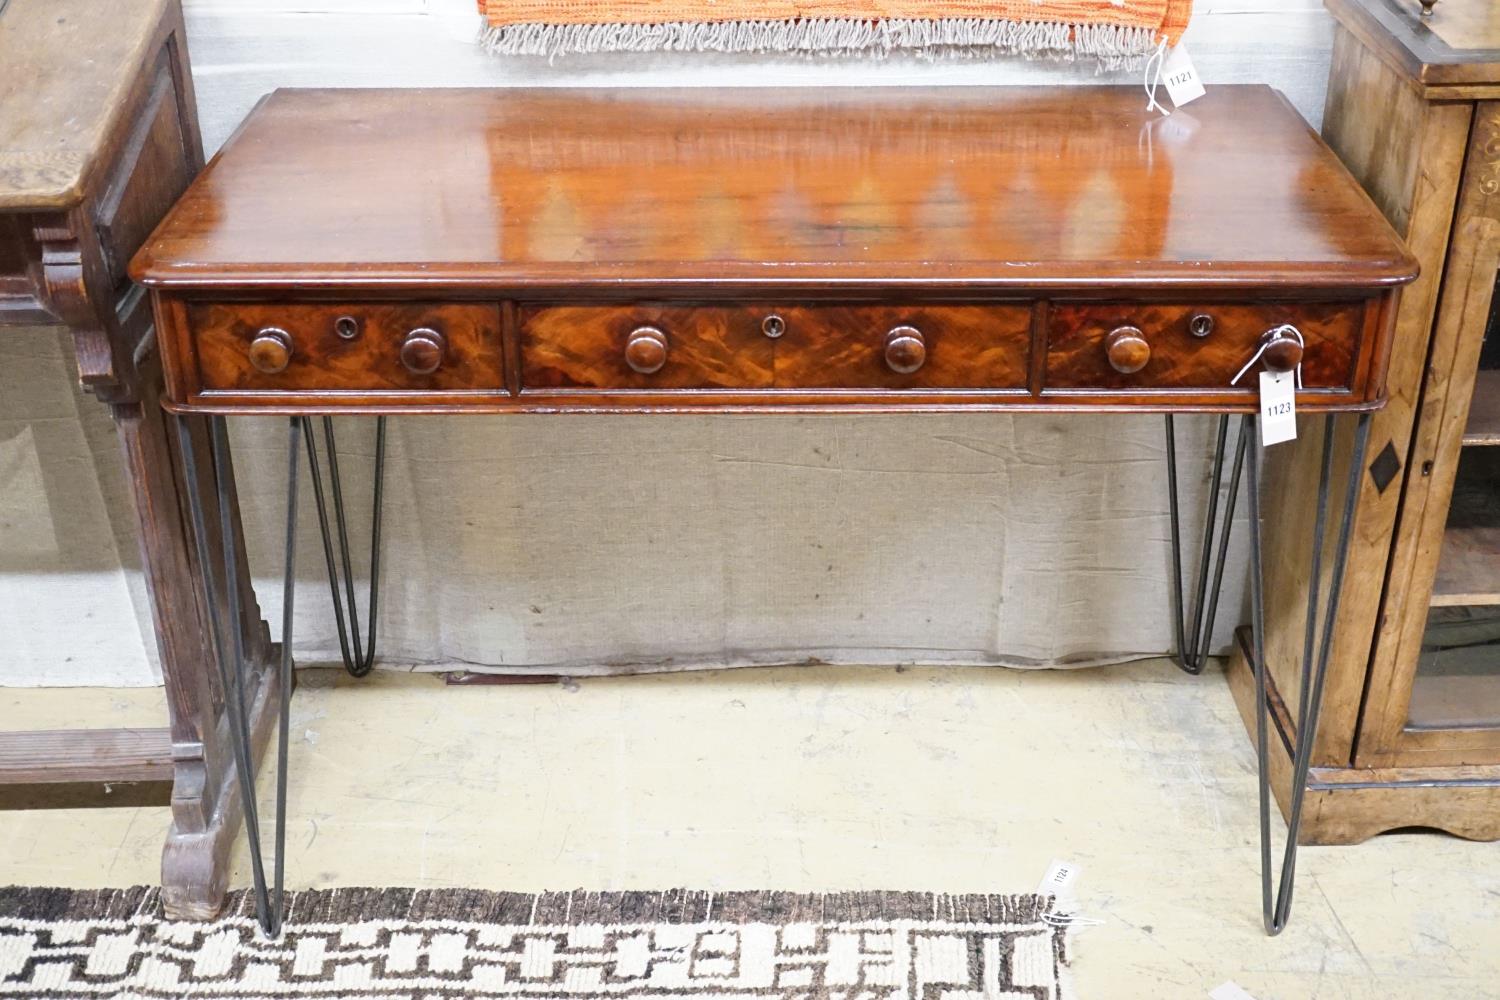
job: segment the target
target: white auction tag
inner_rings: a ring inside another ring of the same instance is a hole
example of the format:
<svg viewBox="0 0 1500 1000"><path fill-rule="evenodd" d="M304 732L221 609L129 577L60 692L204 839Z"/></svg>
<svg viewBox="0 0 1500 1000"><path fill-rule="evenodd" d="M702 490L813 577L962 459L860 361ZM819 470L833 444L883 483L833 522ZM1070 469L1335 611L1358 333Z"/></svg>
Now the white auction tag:
<svg viewBox="0 0 1500 1000"><path fill-rule="evenodd" d="M1054 859L1049 866L1046 873L1038 884L1036 892L1040 895L1050 895L1065 901L1071 900L1077 883L1082 873L1082 868L1071 862Z"/></svg>
<svg viewBox="0 0 1500 1000"><path fill-rule="evenodd" d="M1295 439L1297 433L1295 407L1295 373L1291 371L1283 372L1261 371L1260 376L1260 410L1259 417L1261 446L1265 447Z"/></svg>
<svg viewBox="0 0 1500 1000"><path fill-rule="evenodd" d="M1253 996L1232 981L1227 981L1209 993L1210 1000L1256 1000Z"/></svg>
<svg viewBox="0 0 1500 1000"><path fill-rule="evenodd" d="M1169 96L1175 107L1180 108L1205 95L1206 91L1189 55L1185 43L1180 43L1166 55L1161 71L1161 77Z"/></svg>

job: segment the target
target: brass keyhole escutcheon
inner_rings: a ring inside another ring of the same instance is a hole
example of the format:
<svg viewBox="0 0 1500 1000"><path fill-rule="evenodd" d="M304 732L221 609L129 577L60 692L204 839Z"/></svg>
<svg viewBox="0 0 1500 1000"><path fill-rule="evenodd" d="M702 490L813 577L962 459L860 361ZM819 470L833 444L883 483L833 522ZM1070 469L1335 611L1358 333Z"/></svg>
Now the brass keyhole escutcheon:
<svg viewBox="0 0 1500 1000"><path fill-rule="evenodd" d="M770 314L764 318L761 325L764 335L772 339L780 338L786 331L786 322L780 315Z"/></svg>
<svg viewBox="0 0 1500 1000"><path fill-rule="evenodd" d="M355 339L359 334L360 329L358 320L351 316L346 315L337 317L334 323L335 332L338 337L345 340Z"/></svg>
<svg viewBox="0 0 1500 1000"><path fill-rule="evenodd" d="M1205 313L1199 313L1192 316L1189 322L1189 331L1193 336L1201 338L1209 336L1214 330L1215 322L1213 317Z"/></svg>

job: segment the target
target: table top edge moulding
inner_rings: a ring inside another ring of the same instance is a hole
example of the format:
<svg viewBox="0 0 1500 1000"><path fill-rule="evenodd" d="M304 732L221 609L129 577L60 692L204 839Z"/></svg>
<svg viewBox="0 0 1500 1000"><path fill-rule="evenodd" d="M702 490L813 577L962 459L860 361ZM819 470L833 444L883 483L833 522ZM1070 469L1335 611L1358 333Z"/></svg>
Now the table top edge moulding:
<svg viewBox="0 0 1500 1000"><path fill-rule="evenodd" d="M154 291L168 374L168 407L178 412L437 412L1022 408L1245 412L1255 409L1254 374L1229 386L1266 331L1290 324L1306 335L1303 408L1352 411L1380 405L1394 291L1417 273L1413 258L1347 171L1279 93L1265 86L1225 86L1168 119L1145 113L1138 88L1081 86L830 89L279 90L264 99L136 255L131 275ZM1152 330L1105 343L1149 314ZM436 329L431 344L401 338Z"/></svg>

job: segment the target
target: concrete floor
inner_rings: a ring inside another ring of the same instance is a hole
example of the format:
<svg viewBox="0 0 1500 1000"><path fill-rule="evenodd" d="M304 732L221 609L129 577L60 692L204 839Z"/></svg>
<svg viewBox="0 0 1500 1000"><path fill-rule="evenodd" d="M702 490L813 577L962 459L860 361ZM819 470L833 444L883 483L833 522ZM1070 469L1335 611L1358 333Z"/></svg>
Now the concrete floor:
<svg viewBox="0 0 1500 1000"><path fill-rule="evenodd" d="M1261 932L1253 755L1222 677L1188 678L1162 662L1069 672L977 669L802 667L588 680L569 685L446 687L433 677L381 672L361 683L328 671L307 671L294 706L288 883L293 887L353 885L471 886L519 890L648 888L911 889L957 892L1031 891L1053 857L1081 864L1080 909L1103 922L1076 935L1073 973L1085 1000L1197 997L1232 979L1258 999L1500 997L1500 847L1431 834L1386 835L1360 847L1304 849L1292 926L1277 940ZM0 812L0 881L97 887L155 881L165 808ZM8 728L99 723L159 725L160 691L37 691L0 692L0 724ZM243 846L235 883L249 883Z"/></svg>

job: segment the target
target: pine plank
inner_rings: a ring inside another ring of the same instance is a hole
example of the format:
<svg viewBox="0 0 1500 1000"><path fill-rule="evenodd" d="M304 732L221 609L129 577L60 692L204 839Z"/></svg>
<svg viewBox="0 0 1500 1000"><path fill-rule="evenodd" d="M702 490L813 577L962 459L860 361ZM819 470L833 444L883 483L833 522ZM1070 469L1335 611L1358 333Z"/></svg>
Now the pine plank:
<svg viewBox="0 0 1500 1000"><path fill-rule="evenodd" d="M0 733L0 785L93 782L168 781L172 780L172 755L170 735L166 728L143 729L44 730Z"/></svg>

